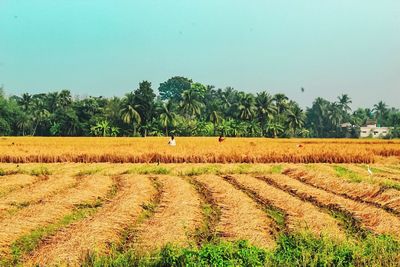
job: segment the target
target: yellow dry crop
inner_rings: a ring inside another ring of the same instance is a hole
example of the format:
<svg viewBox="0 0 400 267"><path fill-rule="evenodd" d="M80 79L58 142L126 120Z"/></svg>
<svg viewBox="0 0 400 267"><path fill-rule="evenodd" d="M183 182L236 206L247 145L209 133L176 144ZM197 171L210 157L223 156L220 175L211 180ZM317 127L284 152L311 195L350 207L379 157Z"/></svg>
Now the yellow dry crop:
<svg viewBox="0 0 400 267"><path fill-rule="evenodd" d="M39 162L43 163L70 162L92 163L97 162L126 163L212 163L278 163L282 162L295 163L373 163L382 158L400 156L400 141L368 140L333 139L278 139L244 138L229 138L220 144L216 138L204 137L177 137L177 147L167 146L168 139L161 137L135 138L65 138L33 137L5 137L0 140L0 162L9 163L20 163Z"/></svg>

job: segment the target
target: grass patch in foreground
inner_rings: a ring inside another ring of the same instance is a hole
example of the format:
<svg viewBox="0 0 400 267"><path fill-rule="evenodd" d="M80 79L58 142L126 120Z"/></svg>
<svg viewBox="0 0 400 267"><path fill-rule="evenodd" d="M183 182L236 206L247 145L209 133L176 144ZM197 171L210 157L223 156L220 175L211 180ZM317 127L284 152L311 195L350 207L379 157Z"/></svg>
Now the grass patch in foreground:
<svg viewBox="0 0 400 267"><path fill-rule="evenodd" d="M316 237L311 234L293 234L287 235L281 234L278 239L275 249L266 250L253 246L246 241L210 243L203 245L199 248L180 248L170 245L165 246L161 251L150 256L141 257L135 254L132 250L122 253L115 251L105 256L90 254L83 265L88 266L396 266L400 259L400 243L391 237L382 235L378 236L370 235L359 242L348 241L344 242L334 241L326 237Z"/></svg>
<svg viewBox="0 0 400 267"><path fill-rule="evenodd" d="M350 182L357 183L359 183L363 181L363 179L361 176L345 167L341 166L334 166L337 176L338 176L347 180Z"/></svg>
<svg viewBox="0 0 400 267"><path fill-rule="evenodd" d="M40 167L37 167L31 170L30 174L33 176L47 176L52 174L52 173L47 167L43 166L38 166Z"/></svg>
<svg viewBox="0 0 400 267"><path fill-rule="evenodd" d="M147 175L151 174L156 175L165 175L170 174L171 170L172 169L164 167L162 166L145 165L141 166L136 166L122 173L123 174L134 174Z"/></svg>

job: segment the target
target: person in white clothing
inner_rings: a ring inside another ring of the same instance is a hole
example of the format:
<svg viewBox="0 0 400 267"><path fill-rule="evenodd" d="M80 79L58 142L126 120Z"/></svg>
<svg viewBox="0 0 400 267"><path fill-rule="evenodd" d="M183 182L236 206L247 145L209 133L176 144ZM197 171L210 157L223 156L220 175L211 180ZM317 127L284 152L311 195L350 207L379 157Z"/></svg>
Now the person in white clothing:
<svg viewBox="0 0 400 267"><path fill-rule="evenodd" d="M170 146L176 146L176 141L174 135L171 135L170 139L168 143Z"/></svg>

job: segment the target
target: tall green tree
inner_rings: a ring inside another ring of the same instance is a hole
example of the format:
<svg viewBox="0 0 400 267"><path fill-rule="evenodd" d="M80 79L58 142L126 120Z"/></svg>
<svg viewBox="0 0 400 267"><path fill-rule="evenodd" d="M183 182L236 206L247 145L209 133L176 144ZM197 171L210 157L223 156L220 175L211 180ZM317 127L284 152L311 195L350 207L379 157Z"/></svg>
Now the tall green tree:
<svg viewBox="0 0 400 267"><path fill-rule="evenodd" d="M255 114L256 107L255 106L255 100L253 95L249 94L242 93L240 96L238 109L239 113L239 118L243 120L250 120L254 118Z"/></svg>
<svg viewBox="0 0 400 267"><path fill-rule="evenodd" d="M378 125L382 125L383 122L387 113L388 109L386 103L385 103L382 101L378 102L380 103L375 104L373 109L375 116L375 117L378 121Z"/></svg>
<svg viewBox="0 0 400 267"><path fill-rule="evenodd" d="M296 136L298 132L298 130L302 128L304 126L305 120L305 115L302 109L297 105L292 105L288 110L287 119L287 123L288 127L292 130L293 136Z"/></svg>
<svg viewBox="0 0 400 267"><path fill-rule="evenodd" d="M194 90L188 89L190 90L185 90L182 94L182 99L180 105L181 111L184 116L191 117L201 114L201 110L203 106L203 104L200 99L200 95Z"/></svg>
<svg viewBox="0 0 400 267"><path fill-rule="evenodd" d="M255 99L257 112L257 118L260 123L261 127L261 135L264 136L265 134L266 126L268 122L272 120L277 112L277 108L274 103L274 100L272 96L266 92L260 92L262 93L258 93Z"/></svg>
<svg viewBox="0 0 400 267"><path fill-rule="evenodd" d="M187 90L191 89L192 80L184 77L176 76L169 79L165 82L161 83L158 89L160 96L162 100L170 100L178 102L181 101L182 97L182 93Z"/></svg>
<svg viewBox="0 0 400 267"><path fill-rule="evenodd" d="M175 126L176 120L176 115L173 109L173 102L171 101L166 102L168 103L163 103L161 108L160 115L160 120L161 124L165 131L165 135L168 136L169 134L169 127L174 126Z"/></svg>
<svg viewBox="0 0 400 267"><path fill-rule="evenodd" d="M133 134L136 135L137 128L140 124L141 122L141 118L138 110L139 108L139 104L135 102L135 96L133 93L129 93L127 94L126 94L122 102L121 108L121 112L120 110L122 120L125 124L134 126L133 127Z"/></svg>
<svg viewBox="0 0 400 267"><path fill-rule="evenodd" d="M155 103L154 102L156 95L155 95L150 82L146 81L142 81L139 85L138 89L134 91L134 102L137 103L137 110L139 114L141 119L141 124L146 127L142 127L144 136L147 136L147 131L148 127L147 127L150 123L152 119L155 107Z"/></svg>

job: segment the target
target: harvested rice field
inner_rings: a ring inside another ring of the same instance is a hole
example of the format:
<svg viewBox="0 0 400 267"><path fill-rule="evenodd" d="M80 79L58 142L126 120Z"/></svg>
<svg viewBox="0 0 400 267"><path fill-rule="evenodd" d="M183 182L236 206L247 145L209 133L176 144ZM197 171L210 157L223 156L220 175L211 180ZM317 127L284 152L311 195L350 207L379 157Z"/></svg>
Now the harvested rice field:
<svg viewBox="0 0 400 267"><path fill-rule="evenodd" d="M29 138L8 138L0 142L0 160L0 255L0 266L233 266L400 266L400 174L399 143L382 141L331 141L315 140L309 143L302 142L304 150L296 151L299 140L267 140L247 139L215 144L215 150L211 149L211 139L200 137L196 147L193 139L182 139L181 145L188 144L189 148L157 148L161 139L146 139L145 144L135 149L136 138L128 148L123 148L130 139L88 139L78 138L75 147L70 139L51 140L46 150L43 145L44 139L39 138L28 144ZM331 157L333 147L337 147L340 157ZM146 158L145 153L152 150L157 156ZM359 155L358 160L347 160L349 156ZM15 146L14 153L7 150L7 146ZM318 156L311 161L313 151Z"/></svg>

